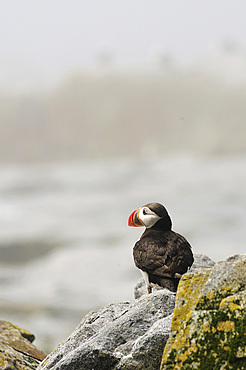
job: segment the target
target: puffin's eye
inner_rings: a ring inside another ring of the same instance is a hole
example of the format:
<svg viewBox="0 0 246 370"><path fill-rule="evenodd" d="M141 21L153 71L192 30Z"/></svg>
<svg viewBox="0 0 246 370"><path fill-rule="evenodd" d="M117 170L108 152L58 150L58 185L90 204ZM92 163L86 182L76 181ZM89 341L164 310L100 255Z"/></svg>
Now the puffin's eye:
<svg viewBox="0 0 246 370"><path fill-rule="evenodd" d="M143 209L143 215L146 215L147 213L145 209Z"/></svg>

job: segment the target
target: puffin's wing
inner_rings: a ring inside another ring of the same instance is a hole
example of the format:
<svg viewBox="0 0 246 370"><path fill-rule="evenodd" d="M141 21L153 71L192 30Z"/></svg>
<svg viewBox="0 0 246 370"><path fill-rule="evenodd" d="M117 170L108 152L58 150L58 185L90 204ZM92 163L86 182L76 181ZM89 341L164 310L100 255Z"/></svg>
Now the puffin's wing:
<svg viewBox="0 0 246 370"><path fill-rule="evenodd" d="M186 272L193 262L193 257L190 245L184 237L174 232L167 232L164 236L157 238L148 237L141 239L135 244L133 252L135 263L137 267L154 275L166 277L173 277L175 273L182 274Z"/></svg>
<svg viewBox="0 0 246 370"><path fill-rule="evenodd" d="M151 239L149 238L145 238L139 240L135 245L133 251L134 261L137 267L142 270L147 272L151 272L153 275L157 270L158 275L162 276L167 275L167 271L170 276L170 270L168 266L172 261L168 255L168 251L166 247L161 246Z"/></svg>

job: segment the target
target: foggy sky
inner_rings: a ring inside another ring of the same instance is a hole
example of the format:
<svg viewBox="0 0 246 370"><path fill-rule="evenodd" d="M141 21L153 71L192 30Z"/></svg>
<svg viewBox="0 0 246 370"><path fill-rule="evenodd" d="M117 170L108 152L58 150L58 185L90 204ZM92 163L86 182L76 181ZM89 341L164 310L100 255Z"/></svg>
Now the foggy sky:
<svg viewBox="0 0 246 370"><path fill-rule="evenodd" d="M0 0L0 65L6 63L26 63L40 65L47 67L90 65L101 51L108 50L114 54L114 63L144 63L149 61L155 53L162 51L169 53L175 58L189 58L196 55L200 55L212 49L223 40L230 40L237 43L242 47L246 47L246 25L245 18L246 4L244 0L209 0L202 2L195 0L177 1L151 0L94 0L90 1L76 0Z"/></svg>

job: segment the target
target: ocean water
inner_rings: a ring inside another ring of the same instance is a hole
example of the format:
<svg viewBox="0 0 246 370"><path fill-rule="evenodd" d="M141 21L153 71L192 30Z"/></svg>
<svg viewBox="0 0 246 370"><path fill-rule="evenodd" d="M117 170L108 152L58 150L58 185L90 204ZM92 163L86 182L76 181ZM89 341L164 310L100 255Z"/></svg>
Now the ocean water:
<svg viewBox="0 0 246 370"><path fill-rule="evenodd" d="M128 228L127 223L129 214L138 207L152 201L157 201L165 205L173 221L173 229L186 237L192 246L194 253L202 253L217 261L237 253L246 253L245 241L246 237L246 156L228 157L207 157L187 155L165 157L142 161L122 160L94 162L76 162L45 164L21 164L1 165L0 170L1 181L0 186L0 310L2 319L9 320L33 332L37 338L35 343L46 351L50 350L69 335L87 312L111 302L129 300L133 298L133 288L141 274L133 264L132 247L144 230L140 228Z"/></svg>

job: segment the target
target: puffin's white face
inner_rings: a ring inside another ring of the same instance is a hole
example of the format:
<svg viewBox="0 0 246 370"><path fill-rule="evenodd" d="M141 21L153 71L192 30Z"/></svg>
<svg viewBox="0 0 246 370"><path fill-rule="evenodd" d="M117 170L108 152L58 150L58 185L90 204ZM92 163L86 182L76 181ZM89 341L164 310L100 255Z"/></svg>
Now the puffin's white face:
<svg viewBox="0 0 246 370"><path fill-rule="evenodd" d="M146 228L150 228L154 226L159 220L165 217L167 217L168 224L167 226L171 231L171 220L165 208L162 204L154 202L146 204L146 205L139 208L131 213L128 220L128 226L137 227L145 226ZM155 209L157 213L154 212Z"/></svg>
<svg viewBox="0 0 246 370"><path fill-rule="evenodd" d="M151 210L146 206L143 207L139 209L138 217L142 222L146 228L151 228L157 221L161 219L156 213Z"/></svg>

